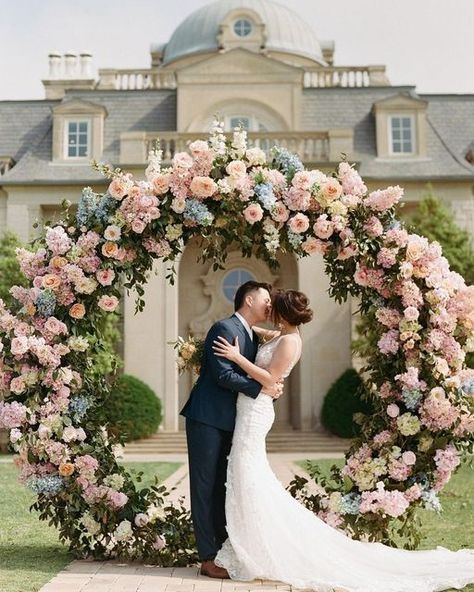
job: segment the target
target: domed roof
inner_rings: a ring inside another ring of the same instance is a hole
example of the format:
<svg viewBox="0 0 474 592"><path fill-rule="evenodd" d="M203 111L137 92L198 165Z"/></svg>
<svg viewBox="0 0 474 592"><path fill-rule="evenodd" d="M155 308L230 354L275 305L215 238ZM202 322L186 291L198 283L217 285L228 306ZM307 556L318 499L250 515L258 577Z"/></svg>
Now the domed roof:
<svg viewBox="0 0 474 592"><path fill-rule="evenodd" d="M220 25L230 11L238 9L252 9L260 16L266 27L266 49L281 51L310 58L320 62L324 62L320 45L313 30L298 14L284 6L271 0L217 0L191 13L175 30L165 48L164 55L164 64L184 56L218 49L217 37Z"/></svg>

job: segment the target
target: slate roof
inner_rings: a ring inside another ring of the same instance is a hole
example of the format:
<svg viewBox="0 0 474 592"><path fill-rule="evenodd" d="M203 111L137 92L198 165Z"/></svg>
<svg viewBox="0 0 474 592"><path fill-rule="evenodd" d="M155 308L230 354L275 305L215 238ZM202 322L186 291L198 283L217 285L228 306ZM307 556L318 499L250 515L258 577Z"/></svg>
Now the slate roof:
<svg viewBox="0 0 474 592"><path fill-rule="evenodd" d="M474 178L474 166L465 161L465 156L474 138L474 95L416 95L414 87L408 86L394 87L344 88L332 88L304 89L303 94L302 119L302 130L324 130L332 128L354 128L354 159L360 162L360 171L363 178L390 179L437 179L444 178L469 179ZM427 158L398 160L377 158L376 143L375 117L372 113L372 105L378 100L395 96L401 93L415 96L428 101L426 137L427 145Z"/></svg>
<svg viewBox="0 0 474 592"><path fill-rule="evenodd" d="M103 178L88 165L52 163L52 107L61 103L61 101L16 101L14 102L0 102L0 156L13 156L17 164L0 179L0 185L27 183L78 183L99 181ZM103 106L107 109L108 115L105 120L103 161L115 164L119 162L120 142L120 133L126 131L172 131L176 129L176 90L140 91L79 91L67 92L67 99L79 98ZM20 149L15 144L14 139L16 135L25 137ZM25 129L25 117L28 124L39 121L33 129ZM4 134L4 128L8 129L8 134ZM42 110L38 104L45 104Z"/></svg>
<svg viewBox="0 0 474 592"><path fill-rule="evenodd" d="M375 123L372 107L374 102L403 93L416 96L414 86L395 87L303 89L301 130L326 130L332 128L354 128L354 159L360 163L361 174L367 179L422 180L451 179L474 179L474 166L464 158L474 141L474 95L417 95L429 103L427 114L427 158L399 160L378 159L376 154ZM103 178L87 165L51 163L52 141L52 108L62 101L38 101L0 101L0 157L12 156L17 164L0 179L0 185L28 183L33 184L52 183L77 184L99 182ZM176 90L97 91L77 90L67 92L67 99L78 98L105 106L109 115L105 119L104 151L101 160L115 164L119 163L120 133L127 131L176 131Z"/></svg>

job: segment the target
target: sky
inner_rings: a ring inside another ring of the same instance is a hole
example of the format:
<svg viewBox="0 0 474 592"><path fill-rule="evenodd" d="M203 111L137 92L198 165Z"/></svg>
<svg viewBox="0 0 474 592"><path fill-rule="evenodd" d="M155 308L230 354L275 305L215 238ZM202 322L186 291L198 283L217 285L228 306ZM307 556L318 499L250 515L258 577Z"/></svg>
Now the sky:
<svg viewBox="0 0 474 592"><path fill-rule="evenodd" d="M392 85L415 85L419 93L474 93L474 70L472 61L474 54L474 0L312 0L281 0L306 20L313 28L318 39L336 41L335 65L356 65L385 64ZM93 68L147 68L150 64L149 50L152 43L166 42L180 22L193 11L206 4L207 0L15 0L0 0L0 100L29 99L43 99L44 93L41 81L48 73L48 53L54 49L62 53L72 50L78 53L85 50L93 52Z"/></svg>

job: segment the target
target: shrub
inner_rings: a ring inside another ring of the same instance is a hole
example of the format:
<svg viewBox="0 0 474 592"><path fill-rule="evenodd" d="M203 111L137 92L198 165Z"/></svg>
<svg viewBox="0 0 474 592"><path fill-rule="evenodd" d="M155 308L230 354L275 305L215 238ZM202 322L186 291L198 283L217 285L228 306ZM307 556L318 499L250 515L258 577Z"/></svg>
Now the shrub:
<svg viewBox="0 0 474 592"><path fill-rule="evenodd" d="M125 374L117 378L113 385L104 410L105 420L109 422L108 430L119 437L122 442L126 442L151 436L157 431L162 419L162 408L161 401L152 389L139 379L133 376Z"/></svg>
<svg viewBox="0 0 474 592"><path fill-rule="evenodd" d="M351 368L345 371L334 383L328 391L324 400L322 411L322 422L324 427L332 433L341 437L348 438L352 437L360 433L360 427L354 421L353 417L355 413L371 414L372 408L370 404L361 399L363 382L357 371Z"/></svg>

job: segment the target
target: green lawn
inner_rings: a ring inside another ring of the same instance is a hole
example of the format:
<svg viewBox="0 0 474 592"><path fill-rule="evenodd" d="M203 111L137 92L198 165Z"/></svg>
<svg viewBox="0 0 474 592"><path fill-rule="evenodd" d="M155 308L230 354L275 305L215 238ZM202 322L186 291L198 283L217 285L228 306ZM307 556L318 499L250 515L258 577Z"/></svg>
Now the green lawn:
<svg viewBox="0 0 474 592"><path fill-rule="evenodd" d="M468 464L464 464L446 487L440 497L443 508L441 515L424 509L420 511L423 524L423 530L425 537L420 545L420 549L430 549L440 545L453 550L457 550L461 548L474 548L474 521L472 517L474 508L472 500L472 492L474 488L474 471ZM343 459L332 460L328 459L313 461L318 464L324 473L328 474L330 468L334 463L342 467ZM474 592L474 584L464 588L464 592ZM304 468L306 462L301 460L298 464Z"/></svg>
<svg viewBox="0 0 474 592"><path fill-rule="evenodd" d="M73 559L66 549L59 541L56 530L37 519L34 513L30 513L28 509L34 499L34 495L17 481L17 471L13 464L0 463L0 592L36 592L57 573ZM143 488L153 480L155 474L162 480L168 477L179 467L181 463L148 463L124 463L127 468L144 472L142 484Z"/></svg>

